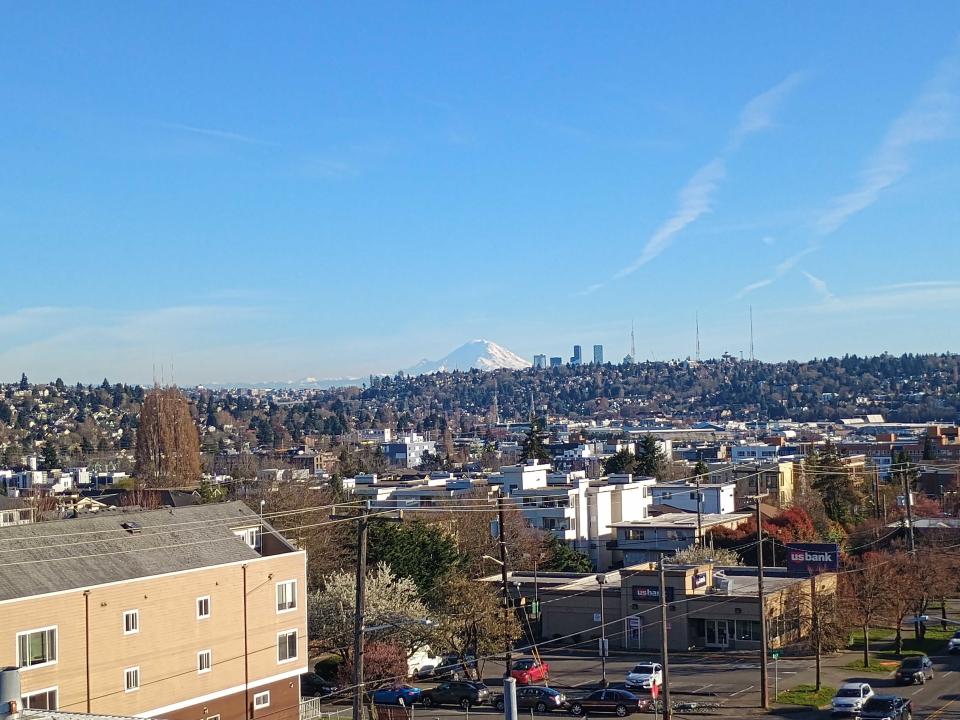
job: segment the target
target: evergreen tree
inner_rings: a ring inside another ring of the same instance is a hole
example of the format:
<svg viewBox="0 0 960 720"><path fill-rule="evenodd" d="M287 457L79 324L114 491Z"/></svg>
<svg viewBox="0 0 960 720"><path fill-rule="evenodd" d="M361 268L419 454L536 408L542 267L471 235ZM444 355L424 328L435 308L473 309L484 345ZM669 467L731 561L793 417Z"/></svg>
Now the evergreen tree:
<svg viewBox="0 0 960 720"><path fill-rule="evenodd" d="M44 468L47 470L58 468L60 464L59 452L56 446L53 442L49 441L45 444L43 451L43 460Z"/></svg>
<svg viewBox="0 0 960 720"><path fill-rule="evenodd" d="M844 467L835 447L831 443L827 443L819 454L811 454L804 463L804 468L811 476L810 487L819 493L822 499L827 516L832 520L843 525L848 525L859 518L862 496L849 471ZM816 464L811 463L812 459Z"/></svg>
<svg viewBox="0 0 960 720"><path fill-rule="evenodd" d="M19 385L19 390L25 390L29 389L29 382L27 377L25 373L22 373L21 379Z"/></svg>
<svg viewBox="0 0 960 720"><path fill-rule="evenodd" d="M537 419L531 423L531 427L522 443L521 450L521 459L524 463L528 460L535 460L539 462L549 462L551 458L544 445L541 420Z"/></svg>
<svg viewBox="0 0 960 720"><path fill-rule="evenodd" d="M636 456L627 449L622 449L603 462L603 471L605 475L617 474L636 473L638 465L638 460Z"/></svg>
<svg viewBox="0 0 960 720"><path fill-rule="evenodd" d="M706 481L709 475L709 467L699 458L693 469L693 476L700 478L701 482Z"/></svg>
<svg viewBox="0 0 960 720"><path fill-rule="evenodd" d="M593 572L593 564L587 555L572 548L565 542L556 536L551 534L544 540L543 547L545 559L540 565L540 569L550 572L563 572L584 573Z"/></svg>
<svg viewBox="0 0 960 720"><path fill-rule="evenodd" d="M666 459L659 447L656 439L653 435L647 434L642 437L638 445L636 453L637 461L637 468L636 473L640 475L659 477L662 475Z"/></svg>

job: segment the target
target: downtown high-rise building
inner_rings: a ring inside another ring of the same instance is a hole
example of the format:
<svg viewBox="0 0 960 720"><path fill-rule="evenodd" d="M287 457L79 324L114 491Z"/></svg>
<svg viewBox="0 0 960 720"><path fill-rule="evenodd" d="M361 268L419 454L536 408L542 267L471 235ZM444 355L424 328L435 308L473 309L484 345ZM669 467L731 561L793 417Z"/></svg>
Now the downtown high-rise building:
<svg viewBox="0 0 960 720"><path fill-rule="evenodd" d="M533 356L533 367L536 369L543 369L547 367L547 356L543 354L537 354Z"/></svg>
<svg viewBox="0 0 960 720"><path fill-rule="evenodd" d="M603 354L603 345L599 344L595 344L593 347L593 360L594 364L600 365L604 363Z"/></svg>
<svg viewBox="0 0 960 720"><path fill-rule="evenodd" d="M570 365L582 365L582 349L580 345L573 345L573 355L570 359Z"/></svg>
<svg viewBox="0 0 960 720"><path fill-rule="evenodd" d="M549 367L553 368L554 367L562 367L562 357L556 356L552 356L549 360Z"/></svg>

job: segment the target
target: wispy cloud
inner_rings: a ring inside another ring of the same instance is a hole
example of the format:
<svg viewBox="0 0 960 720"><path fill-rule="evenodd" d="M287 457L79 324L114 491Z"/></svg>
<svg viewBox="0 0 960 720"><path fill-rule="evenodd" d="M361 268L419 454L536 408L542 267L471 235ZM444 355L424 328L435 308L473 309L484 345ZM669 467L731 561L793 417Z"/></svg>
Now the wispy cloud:
<svg viewBox="0 0 960 720"><path fill-rule="evenodd" d="M818 218L816 228L821 237L833 233L851 217L872 205L878 200L882 192L906 176L910 169L910 151L917 145L946 138L952 131L958 106L958 99L955 86L960 75L960 55L955 54L942 63L936 74L908 109L893 122L882 141L861 172L861 181L855 189L836 198L829 209Z"/></svg>
<svg viewBox="0 0 960 720"><path fill-rule="evenodd" d="M936 280L931 280L927 281L919 281L900 283L881 286L874 288L875 291L882 291L931 288L948 287L955 287L960 286L960 282L956 281Z"/></svg>
<svg viewBox="0 0 960 720"><path fill-rule="evenodd" d="M601 289L605 285L602 283L595 283L575 293L574 292L574 296L587 296L592 294Z"/></svg>
<svg viewBox="0 0 960 720"><path fill-rule="evenodd" d="M616 273L615 278L621 278L634 272L658 256L672 241L674 236L711 209L711 201L714 192L726 173L725 161L718 157L701 167L680 192L677 208L673 215L660 225L646 243L640 256L632 263Z"/></svg>
<svg viewBox="0 0 960 720"><path fill-rule="evenodd" d="M761 238L762 243L768 246L773 246L776 242L776 238L768 235Z"/></svg>
<svg viewBox="0 0 960 720"><path fill-rule="evenodd" d="M723 150L715 157L699 168L680 191L674 213L658 227L645 243L639 256L632 262L615 273L614 278L621 278L633 273L653 260L668 248L678 234L705 214L711 211L715 192L726 176L728 156L736 151L746 138L771 126L775 110L784 97L802 78L795 72L773 87L750 100L741 111L737 125L733 129Z"/></svg>
<svg viewBox="0 0 960 720"><path fill-rule="evenodd" d="M784 274L783 265L810 253L818 250L824 238L834 233L852 217L868 208L878 201L884 191L904 178L910 171L910 155L915 146L944 139L954 132L960 101L956 88L960 75L960 50L956 50L941 64L935 74L908 108L891 123L880 144L867 160L860 174L860 182L853 190L835 198L815 220L813 229L815 237L809 241L805 249L782 263L768 277L744 286L736 295L738 299L756 290L767 286Z"/></svg>
<svg viewBox="0 0 960 720"><path fill-rule="evenodd" d="M746 104L741 112L738 126L732 132L728 149L733 150L748 136L765 130L773 126L775 113L785 96L797 86L803 80L803 74L798 72L790 75L775 86L755 97Z"/></svg>
<svg viewBox="0 0 960 720"><path fill-rule="evenodd" d="M801 272L808 281L813 289L825 303L833 302L836 299L834 295L829 289L826 282L823 280L806 271Z"/></svg>
<svg viewBox="0 0 960 720"><path fill-rule="evenodd" d="M953 305L960 301L960 282L933 286L905 287L898 290L877 289L845 296L836 296L831 293L829 297L821 296L821 300L816 304L804 306L792 306L779 311L788 314L799 313L808 314L813 312L833 315L881 311L899 312L908 317L914 314Z"/></svg>
<svg viewBox="0 0 960 720"><path fill-rule="evenodd" d="M735 295L736 299L741 299L745 296L757 290L770 285L789 271L794 268L801 259L812 252L817 248L809 246L782 261L774 267L770 275L767 277L749 284L741 288Z"/></svg>
<svg viewBox="0 0 960 720"><path fill-rule="evenodd" d="M225 130L201 127L175 123L162 123L163 127L172 130L200 135L228 141L267 146L276 146L276 143L263 140L243 134Z"/></svg>

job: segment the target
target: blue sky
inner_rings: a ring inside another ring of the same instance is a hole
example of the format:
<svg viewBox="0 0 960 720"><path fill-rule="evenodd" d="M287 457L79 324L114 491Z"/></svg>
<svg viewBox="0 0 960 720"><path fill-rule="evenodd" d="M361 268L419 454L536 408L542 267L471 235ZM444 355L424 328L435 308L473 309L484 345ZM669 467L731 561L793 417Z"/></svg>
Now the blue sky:
<svg viewBox="0 0 960 720"><path fill-rule="evenodd" d="M958 350L960 172L960 5L954 2L664 3L236 3L32 3L4 3L0 35L0 237L5 291L0 296L0 378L150 380L154 365L172 366L178 383L267 380L391 371L446 352L472 337L488 337L520 353L569 356L572 343L604 343L609 358L623 357L634 320L640 359L691 356L698 312L703 355L748 351L748 308L753 305L757 356L769 360L855 353Z"/></svg>

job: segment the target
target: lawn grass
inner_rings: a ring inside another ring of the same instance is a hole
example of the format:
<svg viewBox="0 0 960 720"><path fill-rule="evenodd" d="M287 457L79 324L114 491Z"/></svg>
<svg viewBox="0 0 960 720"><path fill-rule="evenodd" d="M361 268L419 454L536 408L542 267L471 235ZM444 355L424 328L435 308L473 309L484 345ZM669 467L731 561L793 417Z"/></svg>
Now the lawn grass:
<svg viewBox="0 0 960 720"><path fill-rule="evenodd" d="M863 672L880 673L885 674L895 670L899 663L897 659L883 659L871 654L869 664L864 666L862 658L855 660L844 665L845 668Z"/></svg>
<svg viewBox="0 0 960 720"><path fill-rule="evenodd" d="M818 708L829 704L836 691L834 687L823 685L819 691L816 690L814 685L803 684L782 692L776 697L775 702L783 704L804 706Z"/></svg>

